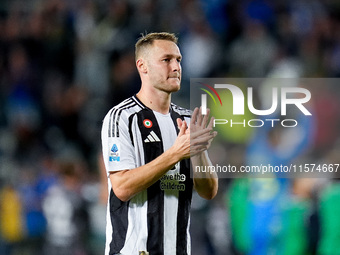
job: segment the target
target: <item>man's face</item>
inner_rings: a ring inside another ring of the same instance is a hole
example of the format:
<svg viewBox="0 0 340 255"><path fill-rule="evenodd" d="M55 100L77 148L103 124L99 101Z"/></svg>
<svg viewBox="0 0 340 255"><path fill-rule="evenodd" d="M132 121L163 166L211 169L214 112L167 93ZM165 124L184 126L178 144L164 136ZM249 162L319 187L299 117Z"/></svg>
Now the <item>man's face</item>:
<svg viewBox="0 0 340 255"><path fill-rule="evenodd" d="M147 73L150 83L155 88L169 93L178 91L180 89L181 75L181 64L180 64L182 56L178 47L175 43L165 40L155 40L148 50L146 55Z"/></svg>

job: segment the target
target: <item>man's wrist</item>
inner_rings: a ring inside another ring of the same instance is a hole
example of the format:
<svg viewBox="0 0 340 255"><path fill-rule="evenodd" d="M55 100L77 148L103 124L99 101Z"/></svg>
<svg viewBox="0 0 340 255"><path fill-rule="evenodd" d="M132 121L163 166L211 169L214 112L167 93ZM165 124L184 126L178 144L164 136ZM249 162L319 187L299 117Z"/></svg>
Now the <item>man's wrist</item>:
<svg viewBox="0 0 340 255"><path fill-rule="evenodd" d="M167 160L169 160L172 164L176 164L178 162L182 160L182 159L177 151L172 147L171 147L166 151L164 153L165 155Z"/></svg>
<svg viewBox="0 0 340 255"><path fill-rule="evenodd" d="M204 151L199 153L198 153L194 155L193 155L190 157L193 162L197 162L198 163L202 161L203 154L205 153Z"/></svg>

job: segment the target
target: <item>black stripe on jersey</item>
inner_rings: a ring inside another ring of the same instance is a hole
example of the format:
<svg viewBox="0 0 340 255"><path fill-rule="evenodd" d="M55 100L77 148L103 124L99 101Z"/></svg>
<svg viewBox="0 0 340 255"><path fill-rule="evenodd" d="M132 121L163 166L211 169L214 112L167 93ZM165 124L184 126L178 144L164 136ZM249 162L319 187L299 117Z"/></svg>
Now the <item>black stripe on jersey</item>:
<svg viewBox="0 0 340 255"><path fill-rule="evenodd" d="M187 255L187 230L190 214L191 201L192 199L193 181L190 177L190 163L189 158L180 162L180 174L185 174L187 177L184 183L186 188L185 192L179 192L178 204L177 221L177 230L176 251L176 255Z"/></svg>
<svg viewBox="0 0 340 255"><path fill-rule="evenodd" d="M128 215L129 201L125 202L124 202L117 198L112 189L111 189L109 202L110 210L110 214L112 230L112 240L110 244L110 255L114 254L118 254L120 251L124 246L128 227Z"/></svg>
<svg viewBox="0 0 340 255"><path fill-rule="evenodd" d="M116 118L116 120L113 124L112 129L112 136L115 137L119 137L119 119L121 114L124 109L127 109L132 107L136 105L131 99L130 102L125 105L124 107L119 107L121 108L117 109L114 115L113 122Z"/></svg>
<svg viewBox="0 0 340 255"><path fill-rule="evenodd" d="M147 210L147 226L148 230L147 249L150 254L164 254L164 192L160 188L160 181L158 181L150 186L147 190L148 207ZM142 141L145 141L152 130L160 139L161 135L160 129L153 111L147 108L146 108L137 113L138 121L138 125L140 129ZM145 164L153 160L157 157L163 153L163 141L157 142L143 142ZM148 118L152 123L152 127L148 128L144 126L143 121Z"/></svg>
<svg viewBox="0 0 340 255"><path fill-rule="evenodd" d="M114 125L115 129L114 128L113 133L116 129L116 133L115 136L118 137L119 137L119 130L118 125L119 127L119 121L121 114L124 109L126 109L136 106L136 103L135 102L131 102L131 104L126 106L126 107L121 108L118 112L117 119L116 118L115 127Z"/></svg>
<svg viewBox="0 0 340 255"><path fill-rule="evenodd" d="M111 127L112 123L111 125L112 117L112 115L115 110L114 107L112 110L111 108L110 118L109 118L108 133L108 137L111 137Z"/></svg>
<svg viewBox="0 0 340 255"><path fill-rule="evenodd" d="M185 191L179 191L178 203L177 222L177 230L176 251L176 255L187 255L187 230L189 219L191 203L192 195L193 181L190 177L190 159L185 159L180 162L180 174L185 174L187 177L184 183L186 188ZM185 118L177 113L179 112L171 111L171 117L176 127L177 125L177 118L185 119ZM176 128L177 134L180 131Z"/></svg>
<svg viewBox="0 0 340 255"><path fill-rule="evenodd" d="M112 123L114 120L117 110L123 107L124 107L132 101L131 98L129 98L125 100L116 106L111 109L110 117L109 121L108 136L109 137L111 137L113 133L112 129L113 129Z"/></svg>
<svg viewBox="0 0 340 255"><path fill-rule="evenodd" d="M130 98L117 105L114 109L113 107L112 111L110 115L109 128L109 137L119 137L119 121L121 114L123 110L128 109L137 105L137 103L131 98ZM115 120L116 118L116 122Z"/></svg>
<svg viewBox="0 0 340 255"><path fill-rule="evenodd" d="M160 181L158 181L147 189L147 194L148 198L147 219L148 232L147 249L150 254L164 254L164 191L160 191Z"/></svg>
<svg viewBox="0 0 340 255"><path fill-rule="evenodd" d="M129 123L128 126L130 139L133 146L135 145L134 143L133 134L132 127L133 119L136 115L136 113L131 115L130 116L128 122Z"/></svg>

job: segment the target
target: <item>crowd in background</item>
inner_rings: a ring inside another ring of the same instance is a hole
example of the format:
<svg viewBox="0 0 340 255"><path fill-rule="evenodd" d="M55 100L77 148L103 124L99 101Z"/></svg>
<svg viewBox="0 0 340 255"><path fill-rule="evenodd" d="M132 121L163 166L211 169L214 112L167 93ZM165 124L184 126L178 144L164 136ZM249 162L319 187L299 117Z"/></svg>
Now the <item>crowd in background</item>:
<svg viewBox="0 0 340 255"><path fill-rule="evenodd" d="M183 107L190 107L188 97L190 77L340 77L340 2L335 0L169 0L0 0L0 254L96 255L103 254L105 233L106 181L101 159L100 127L103 117L110 108L139 90L140 82L134 60L134 44L141 33L157 31L175 32L179 37L179 44L183 57L182 66L183 72L182 89L172 100ZM340 212L340 189L336 180L286 180L284 185L274 178L264 181L243 179L229 180L221 179L218 198L207 203L194 196L191 222L193 255L250 254L309 254L332 255L339 254L340 219L336 219ZM322 162L340 163L339 125L340 121L340 90L335 86L324 89L319 86L312 89L318 97L313 114L316 124L307 155ZM235 163L244 162L252 155L249 141L232 142L227 148L226 154ZM258 205L265 195L281 191L287 195L273 198L270 203ZM269 217L274 223L262 231L260 224L268 222ZM286 202L288 196L292 202L283 209L278 204ZM285 215L283 222L274 217L278 215ZM261 219L253 218L263 212L267 212ZM258 240L259 235L269 241ZM300 151L296 156L307 156ZM263 147L254 150L271 150ZM288 188L281 190L280 185Z"/></svg>

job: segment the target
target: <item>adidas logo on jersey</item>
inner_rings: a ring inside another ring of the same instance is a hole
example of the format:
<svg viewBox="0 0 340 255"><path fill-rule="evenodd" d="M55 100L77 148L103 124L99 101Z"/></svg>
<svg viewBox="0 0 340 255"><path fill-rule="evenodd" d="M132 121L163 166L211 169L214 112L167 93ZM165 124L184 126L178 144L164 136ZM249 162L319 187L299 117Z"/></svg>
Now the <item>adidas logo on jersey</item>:
<svg viewBox="0 0 340 255"><path fill-rule="evenodd" d="M160 142L160 139L159 138L154 131L151 131L150 133L144 141L145 143L152 142Z"/></svg>

